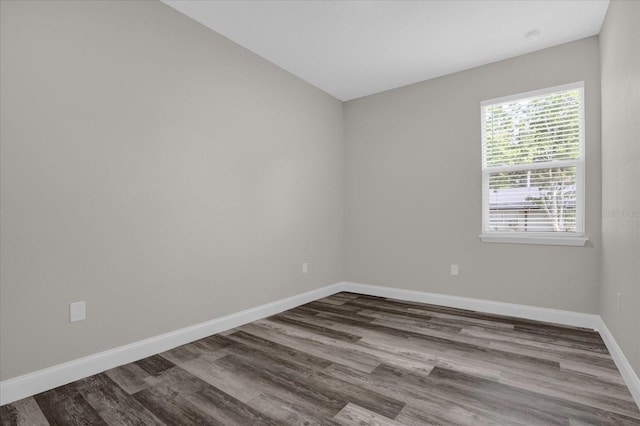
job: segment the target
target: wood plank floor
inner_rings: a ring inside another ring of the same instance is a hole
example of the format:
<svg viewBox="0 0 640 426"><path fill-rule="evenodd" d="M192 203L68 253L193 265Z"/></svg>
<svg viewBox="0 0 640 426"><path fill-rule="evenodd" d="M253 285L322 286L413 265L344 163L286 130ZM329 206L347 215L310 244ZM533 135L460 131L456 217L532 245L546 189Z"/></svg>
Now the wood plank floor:
<svg viewBox="0 0 640 426"><path fill-rule="evenodd" d="M175 349L0 407L2 425L282 425L640 425L640 413L599 335L594 331L429 305L346 293L341 293Z"/></svg>

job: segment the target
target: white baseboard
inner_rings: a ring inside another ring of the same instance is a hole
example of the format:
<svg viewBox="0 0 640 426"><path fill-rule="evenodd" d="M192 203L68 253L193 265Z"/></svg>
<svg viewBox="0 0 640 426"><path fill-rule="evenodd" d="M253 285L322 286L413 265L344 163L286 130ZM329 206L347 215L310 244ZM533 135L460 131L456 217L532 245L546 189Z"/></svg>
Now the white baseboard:
<svg viewBox="0 0 640 426"><path fill-rule="evenodd" d="M433 304L443 306L521 318L572 326L596 329L599 324L599 319L598 315L515 304L479 299L402 289L373 285L345 282L343 289L347 291L374 296L387 297L401 300Z"/></svg>
<svg viewBox="0 0 640 426"><path fill-rule="evenodd" d="M640 405L640 381L607 327L599 315L589 314L470 298L348 282L341 282L318 289L185 328L116 348L0 382L0 406L124 364L136 361L193 341L243 325L251 322L342 291L457 308L598 330L639 407Z"/></svg>
<svg viewBox="0 0 640 426"><path fill-rule="evenodd" d="M597 328L615 363L630 391L635 401L640 408L640 379L633 369L605 323L600 317L598 328Z"/></svg>
<svg viewBox="0 0 640 426"><path fill-rule="evenodd" d="M4 405L15 401L104 371L121 365L139 360L196 340L246 324L251 322L342 291L343 283L337 283L311 291L198 324L88 356L0 382L0 405Z"/></svg>

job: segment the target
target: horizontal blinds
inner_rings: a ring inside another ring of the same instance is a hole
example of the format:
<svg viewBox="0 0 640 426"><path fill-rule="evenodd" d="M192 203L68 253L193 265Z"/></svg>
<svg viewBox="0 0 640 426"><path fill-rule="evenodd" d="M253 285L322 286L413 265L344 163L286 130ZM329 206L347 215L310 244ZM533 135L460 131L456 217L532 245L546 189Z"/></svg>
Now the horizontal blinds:
<svg viewBox="0 0 640 426"><path fill-rule="evenodd" d="M485 232L538 232L543 233L566 232L583 232L583 193L577 191L583 191L583 88L573 85L555 89L545 94L536 93L519 99L498 100L482 105L483 135L483 175L484 201L483 228Z"/></svg>
<svg viewBox="0 0 640 426"><path fill-rule="evenodd" d="M531 232L576 232L576 166L555 168L533 169L527 171L505 172L489 172L489 200L488 230L500 232L514 231Z"/></svg>
<svg viewBox="0 0 640 426"><path fill-rule="evenodd" d="M489 167L577 159L582 158L581 145L581 89L574 89L508 102L483 106L484 138L484 167Z"/></svg>

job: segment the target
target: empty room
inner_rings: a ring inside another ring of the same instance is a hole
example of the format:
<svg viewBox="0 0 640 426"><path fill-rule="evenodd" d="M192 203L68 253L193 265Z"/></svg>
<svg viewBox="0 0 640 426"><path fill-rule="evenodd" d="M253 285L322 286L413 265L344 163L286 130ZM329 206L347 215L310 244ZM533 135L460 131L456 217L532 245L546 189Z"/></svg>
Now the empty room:
<svg viewBox="0 0 640 426"><path fill-rule="evenodd" d="M0 0L0 425L640 425L640 0L384 1Z"/></svg>

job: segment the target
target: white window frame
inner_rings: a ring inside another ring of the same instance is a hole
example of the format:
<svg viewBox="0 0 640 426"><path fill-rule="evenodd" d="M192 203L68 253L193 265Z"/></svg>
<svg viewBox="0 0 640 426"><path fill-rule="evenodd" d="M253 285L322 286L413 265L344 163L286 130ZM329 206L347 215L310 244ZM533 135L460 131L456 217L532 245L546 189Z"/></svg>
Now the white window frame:
<svg viewBox="0 0 640 426"><path fill-rule="evenodd" d="M584 81L571 83L487 100L481 102L482 176L482 232L479 236L482 242L492 243L532 244L578 246L584 246L588 240L585 234L585 132ZM484 107L488 106L565 91L578 89L581 93L579 109L580 131L580 154L578 159L566 160L555 162L530 163L522 165L506 166L499 166L500 171L514 171L531 169L532 165L540 169L560 166L575 165L576 169L576 232L504 232L492 231L488 229L489 217L489 175L497 169L497 167L486 167L486 149Z"/></svg>

